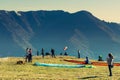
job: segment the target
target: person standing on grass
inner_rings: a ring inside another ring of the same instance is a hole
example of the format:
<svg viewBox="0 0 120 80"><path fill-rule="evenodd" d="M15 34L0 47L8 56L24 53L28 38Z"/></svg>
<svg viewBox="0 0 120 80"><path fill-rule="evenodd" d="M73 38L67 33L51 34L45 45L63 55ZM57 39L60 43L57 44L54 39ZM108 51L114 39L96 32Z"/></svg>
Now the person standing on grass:
<svg viewBox="0 0 120 80"><path fill-rule="evenodd" d="M41 53L43 59L44 57L44 49L42 47Z"/></svg>
<svg viewBox="0 0 120 80"><path fill-rule="evenodd" d="M53 49L51 49L51 56L55 58L55 50Z"/></svg>
<svg viewBox="0 0 120 80"><path fill-rule="evenodd" d="M90 62L89 63L89 58L86 56L85 64L89 64Z"/></svg>
<svg viewBox="0 0 120 80"><path fill-rule="evenodd" d="M39 56L39 51L37 49L37 56Z"/></svg>
<svg viewBox="0 0 120 80"><path fill-rule="evenodd" d="M80 50L78 50L78 58L80 58Z"/></svg>
<svg viewBox="0 0 120 80"><path fill-rule="evenodd" d="M28 58L29 52L29 48L26 48L26 53L25 58L25 62L28 62Z"/></svg>
<svg viewBox="0 0 120 80"><path fill-rule="evenodd" d="M28 62L32 62L32 49L30 47L29 52Z"/></svg>
<svg viewBox="0 0 120 80"><path fill-rule="evenodd" d="M112 76L112 69L110 68L113 68L113 62L114 58L111 52L110 54L109 52L108 56L107 61L109 72L109 76Z"/></svg>

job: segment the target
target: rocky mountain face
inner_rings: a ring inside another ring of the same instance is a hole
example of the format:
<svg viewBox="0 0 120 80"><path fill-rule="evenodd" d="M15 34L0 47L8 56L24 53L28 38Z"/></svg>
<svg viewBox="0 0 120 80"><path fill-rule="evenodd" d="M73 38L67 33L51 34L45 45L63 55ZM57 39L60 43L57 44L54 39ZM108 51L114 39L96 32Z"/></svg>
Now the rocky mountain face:
<svg viewBox="0 0 120 80"><path fill-rule="evenodd" d="M77 56L77 51L80 50L81 56L82 57L88 56L89 57L93 59L97 59L99 55L102 55L104 59L106 58L108 53L112 52L118 62L119 58L120 54L119 55L120 49L120 24L111 22L106 22L97 18L98 17L93 16L90 12L86 11L81 11L74 13L65 12L60 10L56 11L41 11L43 10L37 11L30 11L26 12L18 11L19 12L1 10L0 13L0 55L1 57L6 56L24 56L25 54L25 50L27 47L32 48L33 52L33 55L36 55L37 49L40 53L41 52L41 48L45 48L45 52L50 52L50 49L54 47L56 54L64 53L66 52L70 55ZM68 48L65 52L63 49L66 45Z"/></svg>

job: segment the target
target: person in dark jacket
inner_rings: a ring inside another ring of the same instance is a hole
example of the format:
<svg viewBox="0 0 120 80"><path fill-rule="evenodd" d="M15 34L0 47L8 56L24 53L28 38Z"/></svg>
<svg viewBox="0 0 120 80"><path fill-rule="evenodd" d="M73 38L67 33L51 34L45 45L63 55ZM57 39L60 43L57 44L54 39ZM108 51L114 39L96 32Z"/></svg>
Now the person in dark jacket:
<svg viewBox="0 0 120 80"><path fill-rule="evenodd" d="M42 47L41 53L43 59L44 57L44 49Z"/></svg>
<svg viewBox="0 0 120 80"><path fill-rule="evenodd" d="M90 62L89 63L89 58L86 56L85 64L89 64Z"/></svg>
<svg viewBox="0 0 120 80"><path fill-rule="evenodd" d="M78 58L80 58L80 50L78 50Z"/></svg>
<svg viewBox="0 0 120 80"><path fill-rule="evenodd" d="M32 62L32 49L30 47L29 51L28 60L28 62Z"/></svg>
<svg viewBox="0 0 120 80"><path fill-rule="evenodd" d="M55 58L55 50L53 49L51 49L51 56Z"/></svg>
<svg viewBox="0 0 120 80"><path fill-rule="evenodd" d="M113 61L114 59L112 53L109 53L108 56L107 61L109 72L109 76L112 76L112 69L111 69L113 66Z"/></svg>
<svg viewBox="0 0 120 80"><path fill-rule="evenodd" d="M37 56L39 56L39 51L37 49Z"/></svg>

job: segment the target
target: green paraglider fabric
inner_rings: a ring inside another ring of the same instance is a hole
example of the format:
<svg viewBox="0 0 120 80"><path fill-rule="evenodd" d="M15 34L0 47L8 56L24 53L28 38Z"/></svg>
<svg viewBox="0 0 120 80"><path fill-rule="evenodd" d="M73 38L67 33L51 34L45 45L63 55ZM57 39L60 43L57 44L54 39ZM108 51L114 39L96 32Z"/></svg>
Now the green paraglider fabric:
<svg viewBox="0 0 120 80"><path fill-rule="evenodd" d="M95 66L89 65L73 65L61 64L51 64L43 63L35 62L34 65L37 66L42 66L51 67L55 67L68 68L93 68Z"/></svg>

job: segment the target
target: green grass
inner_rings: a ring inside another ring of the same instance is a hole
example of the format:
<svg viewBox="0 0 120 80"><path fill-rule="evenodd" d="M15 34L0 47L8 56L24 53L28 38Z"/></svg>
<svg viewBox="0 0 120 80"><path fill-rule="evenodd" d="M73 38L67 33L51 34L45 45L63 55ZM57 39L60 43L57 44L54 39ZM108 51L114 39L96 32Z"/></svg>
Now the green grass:
<svg viewBox="0 0 120 80"><path fill-rule="evenodd" d="M63 57L57 56L56 58L52 58L49 56L48 56L43 59L42 58L41 56L38 57L33 57L33 62L31 63L26 63L22 65L18 65L15 63L19 60L23 60L24 62L24 58L12 57L8 57L7 59L1 58L0 61L0 80L120 80L120 67L114 67L112 71L113 71L113 76L111 77L107 76L109 75L108 68L107 66L104 67L100 66L96 66L96 68L66 68L50 67L34 66L33 67L34 62L48 63L63 64L75 64L73 63L63 61L63 59L68 59L85 60L83 59L78 59L74 57L68 57L70 56L66 57L65 56Z"/></svg>

